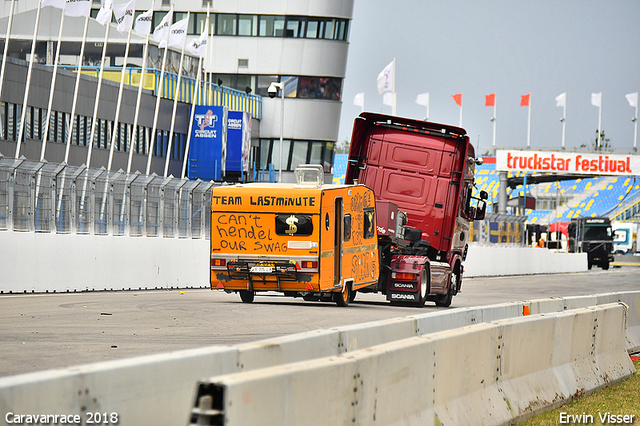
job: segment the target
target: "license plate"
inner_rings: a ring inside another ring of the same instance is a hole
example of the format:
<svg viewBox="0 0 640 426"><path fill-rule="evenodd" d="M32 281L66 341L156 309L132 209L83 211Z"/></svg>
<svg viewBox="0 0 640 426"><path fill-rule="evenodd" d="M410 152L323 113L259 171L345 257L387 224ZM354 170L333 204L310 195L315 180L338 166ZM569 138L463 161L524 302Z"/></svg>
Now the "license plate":
<svg viewBox="0 0 640 426"><path fill-rule="evenodd" d="M251 273L272 273L273 271L273 267L271 266L252 266L250 270Z"/></svg>

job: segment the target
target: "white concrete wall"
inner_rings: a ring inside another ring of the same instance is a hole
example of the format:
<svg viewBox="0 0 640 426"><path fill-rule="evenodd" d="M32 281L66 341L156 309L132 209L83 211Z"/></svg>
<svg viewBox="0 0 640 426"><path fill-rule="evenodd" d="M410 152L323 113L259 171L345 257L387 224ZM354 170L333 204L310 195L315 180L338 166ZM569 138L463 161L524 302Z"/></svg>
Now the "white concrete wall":
<svg viewBox="0 0 640 426"><path fill-rule="evenodd" d="M209 240L144 237L118 237L35 233L0 231L0 293L47 292L173 288L203 288L209 285ZM533 248L477 246L471 245L464 265L466 277L578 272L587 270L586 254L555 253L545 249Z"/></svg>
<svg viewBox="0 0 640 426"><path fill-rule="evenodd" d="M522 247L490 246L483 246L470 244L466 261L464 263L464 277L519 275L546 273L566 273L587 271L587 253L557 253L547 249Z"/></svg>
<svg viewBox="0 0 640 426"><path fill-rule="evenodd" d="M0 293L43 292L59 292L74 291L205 287L209 285L209 240L163 238L90 236L0 231Z"/></svg>

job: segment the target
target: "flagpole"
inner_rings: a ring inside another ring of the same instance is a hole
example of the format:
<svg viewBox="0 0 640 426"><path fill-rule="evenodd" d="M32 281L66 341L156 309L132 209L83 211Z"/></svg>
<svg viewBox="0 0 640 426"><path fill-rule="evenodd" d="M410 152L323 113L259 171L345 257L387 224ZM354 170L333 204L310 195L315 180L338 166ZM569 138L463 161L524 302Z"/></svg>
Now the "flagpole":
<svg viewBox="0 0 640 426"><path fill-rule="evenodd" d="M90 168L92 155L94 135L96 126L99 104L103 77L104 63L106 58L106 54L109 32L110 28L111 14L109 20L106 24L104 43L103 44L103 49L98 79L98 83L96 93L96 99L94 105L94 113L91 128L86 164L87 168ZM113 132L114 134L116 130L114 126ZM106 170L109 171L110 167ZM111 148L113 151L113 146Z"/></svg>
<svg viewBox="0 0 640 426"><path fill-rule="evenodd" d="M151 32L150 28L146 35L145 45L143 51L143 56L141 72L141 77L140 77L138 90L133 125L134 144L135 142L137 146L139 135L138 123L142 92L145 74L145 69L148 52L149 40ZM133 145L130 150L128 159L127 168L127 173L130 173L132 164ZM153 9L153 3L152 6Z"/></svg>
<svg viewBox="0 0 640 426"><path fill-rule="evenodd" d="M529 92L528 112L528 117L527 136L527 148L530 148L531 130L531 97Z"/></svg>
<svg viewBox="0 0 640 426"><path fill-rule="evenodd" d="M25 86L25 90L22 111L16 149L14 158L19 158L24 131L28 100L30 89L30 83L32 74L33 64L35 56L35 50L39 23L41 11L41 0L39 0L32 43L31 48L31 54Z"/></svg>
<svg viewBox="0 0 640 426"><path fill-rule="evenodd" d="M202 101L202 97L203 93L200 89L200 82L202 71L203 59L200 55L199 60L198 69L192 102L187 137L182 169L181 178L184 179L186 175L186 169L188 161L193 123L195 111L196 100ZM207 44L209 41L209 10L210 4L207 5L207 17L205 23L206 38ZM205 48L205 59L209 47ZM199 95L196 97L196 93Z"/></svg>
<svg viewBox="0 0 640 426"><path fill-rule="evenodd" d="M459 123L459 127L462 127L462 123L463 123L462 119L463 115L463 97L461 96L460 102L460 106Z"/></svg>
<svg viewBox="0 0 640 426"><path fill-rule="evenodd" d="M6 36L5 40L3 56L1 68L0 73L0 99L2 94L3 85L5 78L6 59L7 59L9 43L12 24L15 0L11 0L10 12L8 19ZM4 126L0 126L0 137L4 139Z"/></svg>
<svg viewBox="0 0 640 426"><path fill-rule="evenodd" d="M599 110L598 119L598 132L596 140L596 150L599 150L600 146L601 125L601 121L602 113L601 115L602 107L602 92L600 92L600 101L598 106Z"/></svg>
<svg viewBox="0 0 640 426"><path fill-rule="evenodd" d="M632 120L634 123L634 138L633 151L637 153L637 146L638 120L638 91L634 94L636 95L635 110L635 115L633 119Z"/></svg>
<svg viewBox="0 0 640 426"><path fill-rule="evenodd" d="M171 24L169 24L169 28L165 37L165 41L166 43L161 70L160 82L157 86L157 96L151 137L146 170L146 174L149 176L154 146L157 138L156 132L157 130L157 122L159 111L160 102L164 85L164 77L167 57L168 55L168 42L170 34L170 28ZM173 18L173 5L172 5L169 12L171 15L171 21Z"/></svg>
<svg viewBox="0 0 640 426"><path fill-rule="evenodd" d="M429 120L430 110L430 96L428 92L427 101L426 110L426 114L425 121L427 121Z"/></svg>
<svg viewBox="0 0 640 426"><path fill-rule="evenodd" d="M70 119L70 124L71 128L68 133L65 152L64 162L68 163L69 154L72 137L74 129L75 114L80 81L82 73L82 66L86 39L89 21L89 17L85 15L85 24L83 34L81 49L78 62L78 67L75 86L74 94Z"/></svg>
<svg viewBox="0 0 640 426"><path fill-rule="evenodd" d="M497 101L494 96L494 109L493 116L491 120L493 123L493 134L492 143L494 151L494 155L495 154L496 142L496 138L497 118Z"/></svg>
<svg viewBox="0 0 640 426"><path fill-rule="evenodd" d="M175 115L176 117L178 99L180 94L183 61L186 42L186 28L185 33L182 45L178 76L177 78L176 89L174 95L174 101L171 122L169 138L168 143L167 153L165 161L164 174L165 179L167 176L169 165L171 155L170 155L172 147L175 123ZM187 23L189 22L190 12L189 10L187 13Z"/></svg>
<svg viewBox="0 0 640 426"><path fill-rule="evenodd" d="M122 66L120 84L116 109L114 120L114 130L112 136L108 161L107 171L111 171L112 162L113 158L115 141L119 131L119 118L125 77L126 73L126 67L128 59L130 46L131 36L132 29L130 28L128 32L128 37L126 46L125 50L124 61ZM133 143L133 139L130 144L130 149L132 152ZM126 147L126 141L125 143L125 149Z"/></svg>
<svg viewBox="0 0 640 426"><path fill-rule="evenodd" d="M60 51L62 35L65 17L64 8L61 11L61 18L58 38L56 50L56 54L54 60L54 66L53 70L47 111L45 125L45 130L42 144L40 160L44 160L48 139L53 98L55 91Z"/></svg>
<svg viewBox="0 0 640 426"><path fill-rule="evenodd" d="M396 60L394 56L393 63L393 69L392 92L392 115L395 116L397 115L397 105L396 86L396 82L395 84L396 79L395 74L396 76Z"/></svg>
<svg viewBox="0 0 640 426"><path fill-rule="evenodd" d="M561 146L564 151L565 147L565 143L566 125L566 97L565 100L563 107L563 116L561 120L562 122L562 137Z"/></svg>

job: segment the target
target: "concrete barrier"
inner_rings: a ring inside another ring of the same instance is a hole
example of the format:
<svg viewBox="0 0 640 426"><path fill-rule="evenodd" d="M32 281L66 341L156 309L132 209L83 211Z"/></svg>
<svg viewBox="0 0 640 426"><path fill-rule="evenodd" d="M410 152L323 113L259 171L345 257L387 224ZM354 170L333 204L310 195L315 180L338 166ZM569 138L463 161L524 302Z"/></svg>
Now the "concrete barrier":
<svg viewBox="0 0 640 426"><path fill-rule="evenodd" d="M522 420L544 410L623 379L636 372L624 348L626 308L623 304L608 304L600 306L536 316L522 317L475 325L392 342L334 357L209 378L199 385L190 424L233 425L325 425L342 424L365 425L375 424L466 425L500 425Z"/></svg>
<svg viewBox="0 0 640 426"><path fill-rule="evenodd" d="M520 275L546 273L566 273L587 271L587 253L563 253L553 252L547 249L522 247L483 246L471 243L469 247L467 257L464 263L464 274L466 277ZM487 262L487 259L499 259L499 261Z"/></svg>
<svg viewBox="0 0 640 426"><path fill-rule="evenodd" d="M0 293L33 293L174 288L203 288L209 286L209 241L204 239L188 239L148 237L99 236L0 231L0 263L2 270L0 277Z"/></svg>
<svg viewBox="0 0 640 426"><path fill-rule="evenodd" d="M0 293L31 293L170 288L206 288L209 284L209 241L204 239L77 235L0 231L0 259L2 270L0 277ZM580 272L587 270L586 254L554 253L548 250L517 247L485 247L471 244L465 266L466 277ZM486 262L486 259L500 259L500 262Z"/></svg>
<svg viewBox="0 0 640 426"><path fill-rule="evenodd" d="M533 313L564 312L566 304L584 304L573 297L567 303L562 297L481 307L453 309L361 324L314 331L233 346L219 346L140 357L9 377L0 378L0 412L45 414L58 413L78 413L82 407L120 413L120 425L137 424L182 424L191 404L196 381L202 377L261 369L268 367L341 355L347 357L356 352L416 336L429 336L434 333L506 318L522 317L525 305ZM585 300L600 303L623 302L630 307L627 322L627 349L634 347L640 349L640 314L639 307L640 291L590 296L585 296ZM472 352L478 354L480 346Z"/></svg>

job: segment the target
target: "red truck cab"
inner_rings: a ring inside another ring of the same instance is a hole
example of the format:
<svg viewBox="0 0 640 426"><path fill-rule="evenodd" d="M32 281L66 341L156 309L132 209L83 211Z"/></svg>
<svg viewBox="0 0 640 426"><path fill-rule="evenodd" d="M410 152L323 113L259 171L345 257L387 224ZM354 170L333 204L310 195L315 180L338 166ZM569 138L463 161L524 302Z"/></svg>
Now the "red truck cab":
<svg viewBox="0 0 640 426"><path fill-rule="evenodd" d="M429 299L441 306L449 306L452 297L460 291L462 282L462 263L465 258L469 236L469 222L484 218L486 193L475 203L472 194L476 161L474 150L464 129L453 126L372 113L362 113L355 121L352 136L345 183L357 182L373 189L377 201L388 201L396 204L399 210L406 212L408 218L406 239L411 242L411 247L391 253L392 257L380 264L388 264L387 298L392 301L414 301L420 304Z"/></svg>

